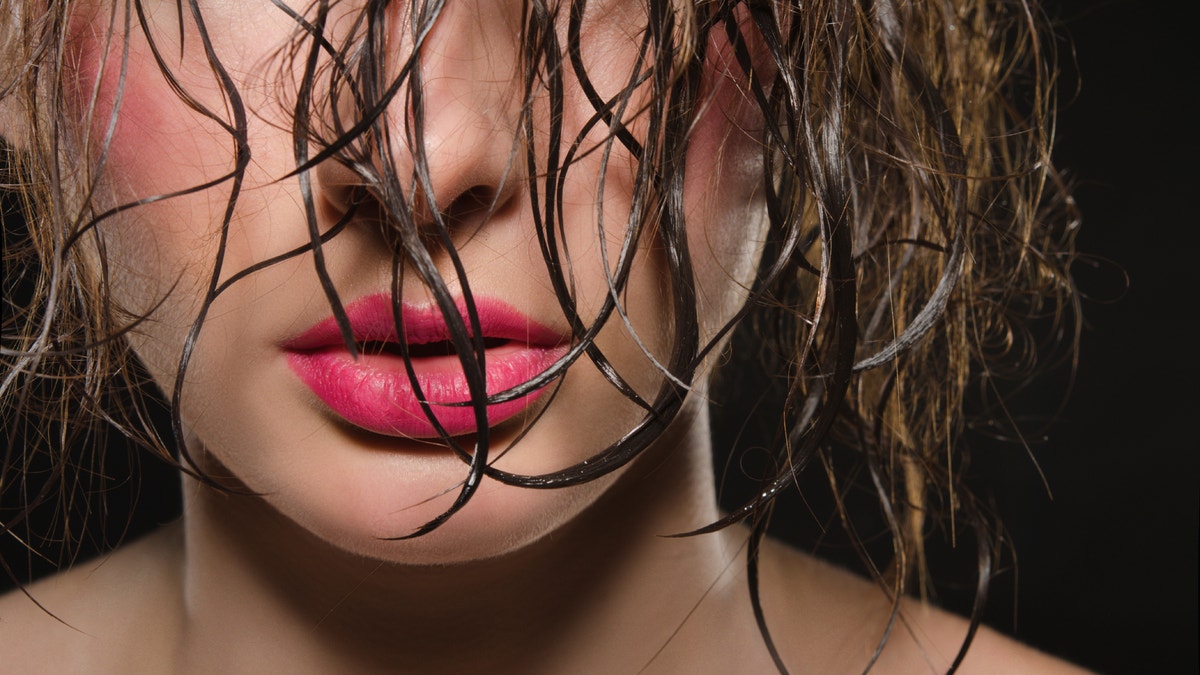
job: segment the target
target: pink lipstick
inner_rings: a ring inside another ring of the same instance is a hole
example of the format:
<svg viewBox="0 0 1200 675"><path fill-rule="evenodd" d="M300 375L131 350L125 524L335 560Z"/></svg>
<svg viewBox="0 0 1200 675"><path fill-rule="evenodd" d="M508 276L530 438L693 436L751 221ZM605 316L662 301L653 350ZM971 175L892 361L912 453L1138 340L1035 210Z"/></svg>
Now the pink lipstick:
<svg viewBox="0 0 1200 675"><path fill-rule="evenodd" d="M439 435L423 411L406 371L393 316L392 298L384 293L358 299L345 308L360 355L356 361L349 353L333 316L325 319L284 345L290 368L330 409L352 424L375 433L420 438L434 438ZM436 305L418 306L405 304L401 307L404 336L417 381L438 422L451 436L477 432L474 406L460 404L470 403L469 387L459 357L449 343L450 331ZM490 396L530 381L553 365L567 350L568 337L539 324L502 301L475 299L485 350L486 393ZM514 417L534 404L544 389L486 407L489 427ZM464 303L459 300L459 313L470 330Z"/></svg>

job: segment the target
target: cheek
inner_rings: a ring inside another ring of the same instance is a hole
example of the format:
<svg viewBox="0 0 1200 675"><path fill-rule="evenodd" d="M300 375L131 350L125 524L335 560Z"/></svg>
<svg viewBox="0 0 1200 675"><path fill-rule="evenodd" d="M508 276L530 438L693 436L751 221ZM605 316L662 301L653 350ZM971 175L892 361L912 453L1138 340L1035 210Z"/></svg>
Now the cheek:
<svg viewBox="0 0 1200 675"><path fill-rule="evenodd" d="M150 14L147 19L157 50L169 61L165 64L169 77L157 62L149 40L134 20L126 37L123 17L116 17L116 27L108 26L109 15L83 9L72 15L67 59L78 66L64 77L66 109L72 113L76 147L82 151L90 169L99 171L99 176L114 199L128 201L166 195L215 180L232 169L232 139L220 123L193 108L205 108L224 118L227 108L211 71L207 67L199 37L191 33L185 37L186 50L181 56L178 29L161 26L175 18ZM172 87L169 78L175 79L196 105L190 107Z"/></svg>
<svg viewBox="0 0 1200 675"><path fill-rule="evenodd" d="M763 113L748 91L749 77L740 67L722 26L717 26L710 36L701 91L702 107L690 138L685 188L689 235L701 301L708 303L701 315L715 326L722 323L742 305L759 259L767 225L763 186L764 167L763 163L764 131ZM769 58L761 43L747 39L759 79L767 79Z"/></svg>
<svg viewBox="0 0 1200 675"><path fill-rule="evenodd" d="M122 16L116 18L117 28L110 30L108 9L82 8L72 15L67 57L74 68L64 70L65 164L79 168L69 179L73 193L90 198L84 216L119 210L96 225L113 304L131 317L149 317L128 334L130 343L162 389L172 391L183 343L200 309L216 262L222 219L232 196L236 146L229 130L195 108L211 109L223 122L230 115L203 52L203 43L192 29L183 38L187 49L181 54L175 17L150 14L147 19L158 50L168 62L161 68L135 17L127 40ZM248 228L234 224L225 248L225 269L239 270L249 265ZM250 184L263 182L254 165L242 187L242 193L257 192ZM225 334L208 332L202 346L220 348ZM149 12L162 11L175 3L145 3ZM173 77L194 104L186 103L170 82ZM230 44L218 46L230 54Z"/></svg>
<svg viewBox="0 0 1200 675"><path fill-rule="evenodd" d="M146 3L146 32L133 15L127 36L124 17L89 3L77 3L70 18L65 68L62 82L67 129L66 164L80 169L71 179L78 195L92 192L88 213L96 214L129 206L98 224L117 304L139 317L154 308L154 321L143 325L165 344L179 343L178 331L190 326L215 263L221 224L235 190L236 146L232 110L208 61L200 34L192 22L185 23L182 52L174 2ZM219 59L247 97L247 134L256 144L238 196L239 211L262 211L281 197L281 187L271 185L270 177L283 174L287 155L273 130L277 123L260 87L253 86L256 64L266 64L271 45L282 40L286 26L264 20L257 22L258 40L250 43L228 27L248 18L249 9L235 11L215 5L205 15ZM234 226L230 230L225 269L247 267L272 235L271 228ZM155 47L165 63L155 58Z"/></svg>
<svg viewBox="0 0 1200 675"><path fill-rule="evenodd" d="M700 113L691 135L692 148L701 148L711 153L732 140L736 146L760 148L764 126L761 109L750 87L750 76L739 61L735 48L730 42L724 23L719 23L709 33L699 97ZM755 26L747 19L742 19L740 29L745 50L749 56L751 67L758 82L769 82L774 72L774 62Z"/></svg>
<svg viewBox="0 0 1200 675"><path fill-rule="evenodd" d="M111 28L109 10L83 5L72 13L66 57L75 68L64 71L63 88L70 153L79 172L72 179L80 195L91 193L88 212L95 214L140 203L102 221L97 228L103 240L117 303L138 314L155 304L176 281L182 282L181 290L190 290L188 279L179 272L199 265L212 231L210 216L228 196L228 187L188 193L194 187L217 182L233 167L232 140L218 123L189 107L170 86L134 16L127 40L120 12ZM156 28L171 17L147 16L160 53L174 55L168 67L181 86L203 106L224 111L211 75L201 76L194 43L180 58L177 30ZM170 3L155 3L155 9Z"/></svg>

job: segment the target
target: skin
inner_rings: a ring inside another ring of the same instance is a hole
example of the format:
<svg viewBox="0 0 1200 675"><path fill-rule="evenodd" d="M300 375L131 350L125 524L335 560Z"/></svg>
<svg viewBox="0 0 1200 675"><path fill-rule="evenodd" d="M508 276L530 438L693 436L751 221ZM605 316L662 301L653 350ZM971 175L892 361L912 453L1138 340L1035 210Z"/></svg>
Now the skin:
<svg viewBox="0 0 1200 675"><path fill-rule="evenodd" d="M566 490L524 490L486 481L475 499L443 528L413 541L392 541L445 509L465 471L462 461L427 441L371 435L336 418L287 368L283 343L330 314L308 255L237 282L212 306L188 372L182 405L189 447L205 468L261 496L222 493L185 478L185 518L148 538L28 589L44 611L19 592L0 599L0 651L9 665L104 672L332 672L769 672L773 667L752 617L744 575L746 531L735 527L704 537L665 538L718 520L702 377L676 423L633 466L608 477ZM485 289L543 324L564 328L532 230L524 179L508 165L519 97L513 95L520 2L450 2L426 44L427 146L437 204L452 205L480 189L497 197L497 211L485 221L468 208L453 232L473 289ZM762 217L756 126L717 47L707 76L711 99L694 132L685 194L705 339L739 308L761 247ZM223 277L307 242L297 182L275 180L292 169L290 121L263 74L278 72L273 49L289 40L293 23L263 3L212 2L204 15L218 55L247 98L253 159L233 222ZM171 391L179 353L213 266L216 224L229 193L224 187L135 209L101 228L118 303L139 314L163 302L130 341L163 390ZM140 33L134 35L113 148L99 174L102 203L114 204L185 188L221 176L231 166L230 141L216 125L184 107L166 84ZM864 668L885 630L891 604L875 586L769 541L763 554L763 599L784 659L795 672L849 672ZM599 452L639 421L639 409L608 385L589 362L580 360L539 422L494 466L530 475L563 468ZM660 361L669 353L662 260L652 251L642 251L626 294L631 327L613 320L596 342L643 396L655 393L661 377L633 335ZM68 84L80 147L94 151L116 104L120 46L106 43L108 9L81 3L73 19ZM582 315L593 316L606 294L601 248L616 256L619 232L597 241L595 206L599 152L574 169L563 199ZM884 649L878 672L945 671L966 632L965 621L905 601L903 622ZM330 275L346 301L390 288L390 254L377 229L358 223L326 246ZM635 9L615 4L598 9L583 38L602 92L615 89L629 68L629 37L618 28ZM181 58L172 3L156 3L150 20L186 91L223 110L189 18ZM967 670L1069 671L1068 667L984 630ZM332 225L351 187L346 173L329 164L313 172L322 228ZM617 151L605 186L606 212L622 223L630 200L633 161ZM591 109L577 88L570 87L566 127L576 130ZM493 450L507 447L524 426L519 419L496 428ZM405 302L429 302L417 283L407 283ZM447 256L434 253L447 278L453 277Z"/></svg>

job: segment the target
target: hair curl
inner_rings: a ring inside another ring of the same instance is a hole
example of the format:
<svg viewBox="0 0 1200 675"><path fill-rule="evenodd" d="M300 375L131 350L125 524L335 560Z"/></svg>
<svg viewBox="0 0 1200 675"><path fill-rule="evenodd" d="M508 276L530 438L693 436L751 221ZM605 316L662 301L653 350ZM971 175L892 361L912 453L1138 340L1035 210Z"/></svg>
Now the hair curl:
<svg viewBox="0 0 1200 675"><path fill-rule="evenodd" d="M335 44L326 24L331 0L316 0L295 18L295 40L278 54L304 73L279 99L294 105L295 168L309 212L310 245L236 273L219 285L220 259L178 367L182 375L208 307L228 285L283 258L311 252L334 314L349 337L346 315L322 261L322 246L358 208L379 208L395 242L394 279L401 268L415 272L443 309L483 421L486 402L519 396L556 378L578 358L590 358L618 389L647 409L642 423L589 461L543 476L513 475L490 466L486 423L472 449L438 429L469 467L457 503L411 537L434 529L469 499L482 476L530 488L564 488L610 472L635 458L673 419L705 360L737 325L781 354L785 390L770 472L752 498L703 532L748 519L759 542L778 494L814 463L826 473L836 495L864 477L886 519L894 553L888 569L866 564L897 601L915 579L924 587L923 543L935 521L978 530L980 582L973 627L985 596L996 531L963 485L965 400L976 390L984 403L978 417L1015 433L999 382L1024 383L1077 339L1076 299L1069 271L1077 222L1067 189L1050 161L1054 114L1055 52L1044 18L1032 0L814 0L807 2L645 0L647 24L636 36L638 60L622 91L606 100L593 87L578 45L587 0L526 0L521 39L523 100L520 135L533 139L535 100L550 106L548 152L540 157L533 142L515 144L513 163L523 163L537 233L560 306L576 337L562 362L534 381L487 398L477 357L483 349L467 278L457 260L444 205L420 202L432 193L424 147L420 56L416 51L391 76L383 65L385 0L366 0L343 41ZM150 420L140 371L123 336L141 320L113 304L99 224L129 208L178 195L153 195L100 212L92 199L95 166L69 161L73 139L63 108L62 69L69 2L50 3L45 13L5 0L0 13L14 18L0 29L0 100L22 129L22 146L6 145L7 183L29 221L26 239L6 249L2 400L6 443L0 490L22 507L0 523L0 533L17 537L31 511L48 502L71 514L92 492L103 453L103 424L167 459L204 480L180 439L181 376L169 396L176 439L164 443ZM713 32L723 34L745 75L744 94L756 104L764 122L762 163L769 222L767 245L746 306L713 341L701 344L682 203L683 180L691 126L703 104L702 69ZM610 297L591 325L577 314L568 258L561 249L560 189L592 128L608 130L607 147L622 146L637 160L632 211L623 238L626 253L651 240L667 254L673 345L659 393L641 401L592 341L614 313L634 256L619 259ZM224 127L236 147L228 174L212 185L231 192L221 234L226 233L248 158L245 116L237 89L208 51L228 110L207 110L180 88L179 98ZM308 173L321 161L340 161L363 179L351 214L329 232L318 233ZM563 90L573 76L595 112L576 137L562 125ZM465 323L429 254L437 246L450 253L470 309ZM154 46L139 0L113 1L114 41L140 29ZM442 0L407 5L408 28L419 43L437 20ZM415 156L415 188L390 169L391 139L402 137ZM647 86L646 132L637 134L623 123ZM197 0L179 0L180 20L189 15L206 37ZM757 599L754 545L749 579L760 629L772 645ZM382 113L400 103L413 112L401 129ZM853 448L853 468L834 462L833 443ZM1027 326L1050 318L1049 339L1039 344ZM38 488L27 488L34 467L52 476ZM842 509L842 524L854 538L854 523ZM565 45L555 28L566 22ZM749 45L765 48L765 63Z"/></svg>

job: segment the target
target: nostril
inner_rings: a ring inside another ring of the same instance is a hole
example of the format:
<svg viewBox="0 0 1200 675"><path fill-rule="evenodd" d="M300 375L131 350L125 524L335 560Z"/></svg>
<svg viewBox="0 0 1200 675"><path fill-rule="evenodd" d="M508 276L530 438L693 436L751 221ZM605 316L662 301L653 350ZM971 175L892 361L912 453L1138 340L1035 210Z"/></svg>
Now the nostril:
<svg viewBox="0 0 1200 675"><path fill-rule="evenodd" d="M444 211L444 215L449 223L460 223L491 212L499 208L497 191L491 187L483 185L477 185L460 193Z"/></svg>
<svg viewBox="0 0 1200 675"><path fill-rule="evenodd" d="M352 210L361 211L364 204L372 199L364 184L363 178L351 168L338 159L330 159L320 164L315 170L318 208L322 209L331 222L336 222Z"/></svg>
<svg viewBox="0 0 1200 675"><path fill-rule="evenodd" d="M438 195L436 206L430 202L426 193L418 187L410 194L380 194L380 189L343 160L332 158L318 165L314 172L316 178L314 195L320 218L326 227L349 219L362 223L375 222L382 226L385 237L395 237L393 230L401 222L408 222L432 236L430 225L440 221L446 228L457 229L463 226L476 226L485 223L491 215L509 207L507 200L517 191L484 182L478 182L465 189L457 190L449 189Z"/></svg>

